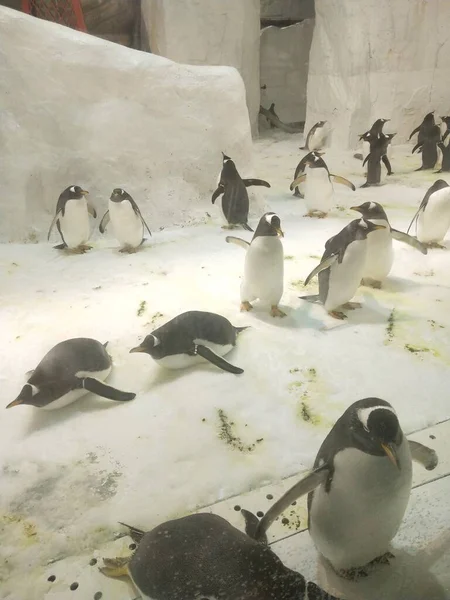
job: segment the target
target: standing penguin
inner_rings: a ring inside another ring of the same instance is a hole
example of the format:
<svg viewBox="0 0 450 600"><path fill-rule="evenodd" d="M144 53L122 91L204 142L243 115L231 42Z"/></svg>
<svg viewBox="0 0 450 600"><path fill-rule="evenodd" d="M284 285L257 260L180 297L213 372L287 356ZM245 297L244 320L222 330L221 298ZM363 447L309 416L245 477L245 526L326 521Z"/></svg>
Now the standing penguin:
<svg viewBox="0 0 450 600"><path fill-rule="evenodd" d="M319 121L311 128L307 136L305 146L300 148L302 150L306 150L313 151L320 150L325 144L328 132L325 127L326 121Z"/></svg>
<svg viewBox="0 0 450 600"><path fill-rule="evenodd" d="M177 316L148 335L140 345L130 350L130 354L138 352L149 354L159 365L169 369L178 369L185 368L206 360L225 371L236 374L243 374L243 369L234 366L223 359L224 355L231 351L236 344L237 335L248 327L235 327L224 317L214 313L199 311L188 311Z"/></svg>
<svg viewBox="0 0 450 600"><path fill-rule="evenodd" d="M325 245L325 250L320 263L308 276L304 285L308 285L309 281L318 273L319 283L319 295L305 296L300 298L312 302L321 301L329 315L337 319L343 319L347 317L343 312L338 310L339 306L350 310L362 307L359 303L350 302L360 284L363 275L367 254L367 239L369 234L374 231L384 229L383 225L376 225L363 219L356 219L343 228L339 233L328 240Z"/></svg>
<svg viewBox="0 0 450 600"><path fill-rule="evenodd" d="M69 249L77 253L83 253L92 248L86 244L90 236L90 230L88 212L96 219L96 211L87 201L85 197L89 192L78 186L70 186L63 191L60 195L57 203L55 216L50 226L48 234L48 241L55 222L63 243L53 247L56 249Z"/></svg>
<svg viewBox="0 0 450 600"><path fill-rule="evenodd" d="M111 219L114 235L123 247L118 251L130 253L136 252L137 248L144 242L144 226L151 237L151 232L140 211L138 206L132 197L124 190L119 187L113 190L110 198L108 208L101 221L99 229L102 234L106 231L106 227Z"/></svg>
<svg viewBox="0 0 450 600"><path fill-rule="evenodd" d="M311 157L306 160L304 166L305 172L294 179L290 186L291 191L305 180L305 199L308 212L305 216L312 217L324 218L332 207L333 188L332 181L345 185L355 192L355 186L345 178L331 174L325 162L319 153L312 152Z"/></svg>
<svg viewBox="0 0 450 600"><path fill-rule="evenodd" d="M283 317L287 315L277 306L283 294L284 280L284 259L283 246L279 238L284 236L279 218L274 212L268 212L262 216L250 244L242 239L230 236L225 239L229 243L235 243L247 249L245 260L244 275L240 290L241 300L241 311L250 311L253 307L251 302L257 299L263 304L270 306L270 314L274 317Z"/></svg>
<svg viewBox="0 0 450 600"><path fill-rule="evenodd" d="M254 539L261 540L271 523L298 498L308 493L308 524L309 532L318 551L331 565L337 574L348 579L355 579L368 574L368 569L378 564L387 564L395 556L389 552L389 545L400 527L410 496L412 480L412 460L417 461L428 470L434 469L438 462L436 452L416 442L407 440L403 433L394 408L387 402L378 398L366 398L352 404L337 421L321 445L314 463L314 470L284 494L269 510L255 528L253 514L250 519L244 512L248 524L247 531Z"/></svg>
<svg viewBox="0 0 450 600"><path fill-rule="evenodd" d="M415 171L430 169L433 169L438 161L438 147L442 145L440 127L437 125L433 125L423 134L422 141L417 143L412 152L414 153L417 148L422 155L422 166Z"/></svg>
<svg viewBox="0 0 450 600"><path fill-rule="evenodd" d="M123 524L131 530L130 535L138 545L134 554L126 558L103 559L104 566L99 569L105 575L111 577L129 576L142 598L151 598L155 600L188 600L214 598L225 600L339 600L325 592L312 582L307 582L301 574L286 567L272 550L266 545L260 544L219 516L211 513L197 513L163 523L148 532Z"/></svg>
<svg viewBox="0 0 450 600"><path fill-rule="evenodd" d="M298 164L295 170L294 176L294 180L301 176L305 171L306 166L309 161L314 160L315 155L320 157L325 153L316 151L315 152L311 152L305 155ZM293 195L304 199L304 192L297 186L294 191ZM302 187L303 189L303 184Z"/></svg>
<svg viewBox="0 0 450 600"><path fill-rule="evenodd" d="M359 140L363 141L362 148L362 157L364 161L370 152L370 140L376 138L383 133L383 128L386 122L391 121L388 119L381 118L376 120L368 131L360 135Z"/></svg>
<svg viewBox="0 0 450 600"><path fill-rule="evenodd" d="M93 339L85 338L73 338L59 343L48 352L35 369L29 376L18 397L5 408L9 408L20 405L31 405L39 408L51 410L64 407L90 392L115 401L128 401L135 398L135 394L118 390L104 383L112 368L111 358L106 351L105 346Z"/></svg>
<svg viewBox="0 0 450 600"><path fill-rule="evenodd" d="M393 174L390 162L387 154L387 150L390 143L395 134L384 134L382 133L375 136L367 134L367 139L369 140L370 150L363 162L363 166L368 162L367 171L367 176L366 183L361 186L363 188L379 184L381 180L381 162L382 160L387 169L387 175L391 175Z"/></svg>
<svg viewBox="0 0 450 600"><path fill-rule="evenodd" d="M408 228L407 232L408 234L413 224L416 223L416 236L419 241L431 247L444 248L438 243L443 240L450 226L450 187L445 180L439 179L428 189L421 203Z"/></svg>
<svg viewBox="0 0 450 600"><path fill-rule="evenodd" d="M427 250L425 246L412 237L391 227L386 214L383 208L379 203L373 202L366 202L358 206L351 207L351 209L360 212L363 219L377 225L383 226L385 228L372 232L367 239L367 253L365 265L361 282L362 285L369 286L376 288L381 288L382 283L388 275L392 267L394 256L392 239L406 243L422 252L423 254L427 254Z"/></svg>
<svg viewBox="0 0 450 600"><path fill-rule="evenodd" d="M212 203L214 204L216 199L223 193L222 204L222 211L228 225L223 228L232 228L238 225L249 231L253 231L248 224L249 202L248 194L246 188L250 186L264 186L270 188L270 184L264 180L254 179L242 179L239 174L234 163L231 158L223 153L223 165L217 187L212 196Z"/></svg>
<svg viewBox="0 0 450 600"><path fill-rule="evenodd" d="M425 138L425 137L429 135L432 129L435 125L434 111L432 111L426 115L423 120L421 124L412 131L407 141L411 140L412 136L418 133L418 137L416 146L413 149L412 153L421 145Z"/></svg>

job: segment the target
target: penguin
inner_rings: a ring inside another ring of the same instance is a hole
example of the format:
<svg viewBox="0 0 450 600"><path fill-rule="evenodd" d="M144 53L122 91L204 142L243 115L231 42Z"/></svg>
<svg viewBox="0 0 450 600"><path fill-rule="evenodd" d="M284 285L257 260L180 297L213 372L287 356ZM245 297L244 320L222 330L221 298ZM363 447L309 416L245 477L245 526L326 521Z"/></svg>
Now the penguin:
<svg viewBox="0 0 450 600"><path fill-rule="evenodd" d="M55 216L50 226L48 233L48 241L55 223L63 243L53 247L56 249L68 249L77 253L83 253L92 248L86 244L90 236L90 230L88 214L89 212L95 219L97 215L93 206L88 203L85 196L90 193L78 186L69 186L60 195L57 203Z"/></svg>
<svg viewBox="0 0 450 600"><path fill-rule="evenodd" d="M283 317L287 315L277 306L283 294L284 274L284 260L283 245L278 237L284 237L279 216L272 212L268 212L262 216L250 244L244 240L231 236L227 236L226 243L235 243L243 247L247 250L245 259L244 274L240 289L241 303L241 311L249 311L253 309L251 302L257 299L263 304L270 306L270 314L274 317Z"/></svg>
<svg viewBox="0 0 450 600"><path fill-rule="evenodd" d="M248 327L235 327L224 317L214 313L199 311L188 311L177 316L149 334L139 346L131 349L130 354L139 352L148 354L160 365L169 369L182 369L206 360L223 370L235 374L242 374L244 370L227 362L221 357L228 353L236 344L237 335Z"/></svg>
<svg viewBox="0 0 450 600"><path fill-rule="evenodd" d="M325 250L320 263L308 276L304 285L308 285L309 281L318 273L319 283L319 294L300 298L312 302L320 301L330 316L341 320L347 318L344 312L338 310L339 306L351 310L362 306L358 303L349 302L355 293L362 279L367 255L367 240L369 233L386 228L382 225L377 225L363 219L356 219L343 228L339 233L328 240L325 245Z"/></svg>
<svg viewBox="0 0 450 600"><path fill-rule="evenodd" d="M130 529L130 535L137 544L135 553L126 558L103 558L104 566L98 568L107 577L129 576L141 597L155 600L190 600L212 598L228 600L338 600L311 582L307 582L301 574L286 567L269 546L257 542L218 515L207 513L197 513L162 523L148 532L123 524Z"/></svg>
<svg viewBox="0 0 450 600"><path fill-rule="evenodd" d="M438 146L442 153L442 161L440 170L436 171L436 173L446 172L450 171L450 138L448 138L450 131L450 117L441 117L442 122L441 125L441 141Z"/></svg>
<svg viewBox="0 0 450 600"><path fill-rule="evenodd" d="M389 552L389 545L399 529L410 497L412 481L412 459L428 470L434 469L439 462L435 451L414 441L408 441L401 428L396 412L390 403L381 399L372 397L359 400L350 405L328 433L317 454L312 471L283 495L266 513L262 520L255 525L255 517L250 512L251 518L244 513L247 523L246 531L255 540L264 540L266 531L272 522L298 498L308 493L308 529L316 549L341 577L354 580L367 575L370 568L380 564L387 564L395 556Z"/></svg>
<svg viewBox="0 0 450 600"><path fill-rule="evenodd" d="M9 408L20 405L30 405L47 410L58 409L64 407L90 392L108 399L118 401L129 401L135 398L136 394L120 391L104 383L112 368L112 361L105 348L107 344L102 344L94 339L86 338L72 338L59 343L50 350L39 363L35 370L28 374L26 383L17 398L5 408Z"/></svg>
<svg viewBox="0 0 450 600"><path fill-rule="evenodd" d="M370 141L372 138L376 138L383 133L383 128L385 124L391 120L389 119L380 118L375 121L372 125L370 130L359 136L359 140L363 141L362 148L362 157L364 161L370 152Z"/></svg>
<svg viewBox="0 0 450 600"><path fill-rule="evenodd" d="M438 161L438 147L442 145L440 128L438 125L434 125L427 129L422 135L422 141L417 143L412 152L413 154L417 148L422 155L422 166L415 170L417 171L431 169L433 169Z"/></svg>
<svg viewBox="0 0 450 600"><path fill-rule="evenodd" d="M393 173L389 159L387 155L387 150L390 143L395 134L382 134L374 135L367 134L366 139L368 139L370 146L370 150L363 162L363 166L368 162L367 171L367 176L366 183L361 186L363 188L379 184L381 180L381 162L382 160L387 169L387 176L392 175Z"/></svg>
<svg viewBox="0 0 450 600"><path fill-rule="evenodd" d="M223 153L223 164L217 187L212 196L212 203L213 205L218 197L223 193L222 204L222 211L228 225L222 228L232 228L238 225L249 231L254 232L248 224L249 202L248 194L246 188L250 186L262 186L270 188L270 184L264 180L254 179L242 179L240 176L232 159Z"/></svg>
<svg viewBox="0 0 450 600"><path fill-rule="evenodd" d="M109 222L111 219L114 234L122 246L119 252L135 253L137 249L145 241L144 237L144 226L151 237L150 230L142 215L138 206L132 197L124 189L118 188L113 190L110 198L108 208L101 221L99 227L100 233L104 233Z"/></svg>
<svg viewBox="0 0 450 600"><path fill-rule="evenodd" d="M323 156L325 152L314 151L316 152L311 152L305 155L298 164L295 170L294 176L294 180L296 179L305 172L306 165L309 161L314 159L315 156ZM299 186L296 186L293 195L304 199L304 193L300 190Z"/></svg>
<svg viewBox="0 0 450 600"><path fill-rule="evenodd" d="M331 174L323 158L318 153L313 152L310 158L305 161L305 172L299 176L291 183L290 188L291 191L302 182L305 181L305 197L308 213L304 216L313 217L324 218L332 207L333 186L332 181L345 185L355 192L355 186L345 178Z"/></svg>
<svg viewBox="0 0 450 600"><path fill-rule="evenodd" d="M313 151L320 150L324 145L326 141L327 135L327 131L325 127L326 121L320 121L314 124L308 133L304 147L300 147L301 150L306 150Z"/></svg>
<svg viewBox="0 0 450 600"><path fill-rule="evenodd" d="M390 272L393 264L394 255L392 239L394 239L408 244L417 249L424 254L427 254L427 248L416 239L391 227L388 218L384 209L379 203L369 201L357 206L350 207L351 209L360 212L363 219L377 225L382 225L384 229L372 232L367 239L367 254L361 285L377 288L381 288L383 282Z"/></svg>
<svg viewBox="0 0 450 600"><path fill-rule="evenodd" d="M407 232L408 234L413 224L416 223L416 235L418 240L429 247L445 248L438 243L443 240L450 226L450 187L445 180L439 179L428 189L421 203L408 228Z"/></svg>
<svg viewBox="0 0 450 600"><path fill-rule="evenodd" d="M418 137L416 146L413 149L412 153L414 153L417 148L421 145L424 140L426 136L428 136L432 129L435 125L434 111L432 111L426 115L423 120L421 124L412 131L408 139L409 142L413 136L418 132Z"/></svg>
<svg viewBox="0 0 450 600"><path fill-rule="evenodd" d="M441 119L441 128L442 142L446 142L445 141L448 136L450 132L450 116L443 116L445 117L440 117Z"/></svg>

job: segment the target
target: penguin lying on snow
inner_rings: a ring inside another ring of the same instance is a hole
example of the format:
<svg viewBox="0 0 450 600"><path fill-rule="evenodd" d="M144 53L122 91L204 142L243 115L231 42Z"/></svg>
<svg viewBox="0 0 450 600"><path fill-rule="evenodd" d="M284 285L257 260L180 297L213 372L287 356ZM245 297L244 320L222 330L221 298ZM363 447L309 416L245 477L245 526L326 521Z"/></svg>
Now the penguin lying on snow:
<svg viewBox="0 0 450 600"><path fill-rule="evenodd" d="M311 582L307 582L301 574L286 567L270 548L253 540L220 516L208 513L199 513L168 521L147 532L129 526L132 538L139 544L135 553L128 558L103 559L104 566L99 568L103 574L113 577L128 576L143 598L155 600L197 600L209 598L224 600L338 600Z"/></svg>
<svg viewBox="0 0 450 600"><path fill-rule="evenodd" d="M406 243L415 248L424 254L427 254L427 248L413 237L392 228L389 223L388 218L383 208L379 203L373 202L366 202L358 206L351 207L351 209L360 212L364 220L369 221L377 225L382 225L384 229L372 232L367 239L367 255L361 284L377 288L381 288L382 283L389 273L392 267L394 256L392 240L394 239Z"/></svg>
<svg viewBox="0 0 450 600"><path fill-rule="evenodd" d="M83 253L92 248L86 244L90 236L90 229L88 213L96 218L96 210L87 202L85 197L89 192L78 186L70 186L63 191L60 195L57 203L55 216L50 226L48 234L48 241L55 222L63 243L53 247L56 249L68 249L78 253Z"/></svg>
<svg viewBox="0 0 450 600"><path fill-rule="evenodd" d="M26 404L49 410L64 407L90 392L115 401L128 401L134 399L136 394L121 391L103 383L112 370L112 361L105 349L106 344L102 344L94 339L84 338L73 338L62 342L53 347L44 357L36 368L29 376L18 397L5 408Z"/></svg>
<svg viewBox="0 0 450 600"><path fill-rule="evenodd" d="M309 532L318 551L331 565L339 575L351 579L367 575L367 569L378 563L388 563L393 556L388 550L389 544L396 534L402 521L410 496L412 480L412 459L420 463L428 470L434 469L438 462L436 452L414 441L408 441L404 435L393 407L386 401L376 398L367 398L353 403L337 421L321 445L314 463L314 470L291 488L272 506L259 523L253 514L243 510L247 523L247 531L254 539L263 540L266 531L273 521L299 497L308 494L308 524Z"/></svg>
<svg viewBox="0 0 450 600"><path fill-rule="evenodd" d="M234 163L231 158L223 153L223 166L219 177L218 186L212 196L212 203L214 204L216 199L223 193L222 204L222 211L225 218L229 225L223 228L232 228L233 226L240 225L245 229L249 231L253 231L248 224L249 202L248 194L246 188L250 186L261 186L270 187L269 183L263 180L255 179L242 179L239 174Z"/></svg>
<svg viewBox="0 0 450 600"><path fill-rule="evenodd" d="M325 144L328 133L327 128L325 128L326 121L319 121L311 128L307 136L305 146L299 149L304 150L315 151L321 149Z"/></svg>
<svg viewBox="0 0 450 600"><path fill-rule="evenodd" d="M313 160L315 156L323 156L325 152L314 151L316 152L311 152L305 155L298 164L295 170L294 177L294 181L303 174L308 163ZM304 192L300 190L299 186L296 186L293 195L304 199Z"/></svg>
<svg viewBox="0 0 450 600"><path fill-rule="evenodd" d="M382 133L376 136L368 134L365 139L369 141L370 146L370 150L363 162L363 167L367 162L367 176L366 183L361 186L363 188L379 184L381 180L381 160L385 164L388 176L393 174L392 168L387 154L389 145L396 134L384 134Z"/></svg>
<svg viewBox="0 0 450 600"><path fill-rule="evenodd" d="M277 306L283 294L284 274L284 260L283 247L279 237L284 237L279 217L274 212L268 212L262 216L250 244L244 240L231 236L226 237L227 243L235 243L243 247L247 250L245 259L244 274L240 292L241 298L241 311L249 311L253 308L251 301L259 299L261 303L270 306L271 316L276 317L283 317L287 315Z"/></svg>
<svg viewBox="0 0 450 600"><path fill-rule="evenodd" d="M236 374L241 374L244 370L225 361L222 357L230 351L236 344L237 335L248 327L235 327L224 317L214 313L199 311L188 311L177 316L148 335L140 345L130 350L131 353L140 352L148 354L161 366L171 369L178 369L191 366L205 359L225 371Z"/></svg>
<svg viewBox="0 0 450 600"><path fill-rule="evenodd" d="M308 212L305 216L322 218L326 216L329 211L332 207L333 188L332 181L345 185L355 192L355 186L345 178L331 174L325 162L319 153L312 152L310 157L305 162L305 172L294 179L290 186L291 191L302 182L305 181L305 199Z"/></svg>
<svg viewBox="0 0 450 600"><path fill-rule="evenodd" d="M99 227L100 233L104 233L110 220L113 228L114 234L122 246L120 252L133 253L145 241L144 237L144 226L151 237L151 232L140 211L138 206L134 200L127 192L120 188L115 188L112 193L109 201L108 208L102 219Z"/></svg>
<svg viewBox="0 0 450 600"><path fill-rule="evenodd" d="M416 234L419 241L431 247L445 248L438 243L443 240L450 226L450 187L445 180L439 179L428 189L421 203L408 228L407 232L408 234L413 224L416 223Z"/></svg>
<svg viewBox="0 0 450 600"><path fill-rule="evenodd" d="M356 219L343 228L339 233L328 240L325 245L325 250L320 263L308 276L305 282L305 287L313 277L318 273L319 285L319 295L305 296L300 298L312 302L320 301L324 306L330 316L339 319L343 319L347 316L341 311L336 310L340 307L348 309L352 309L361 307L360 303L351 303L350 301L357 289L363 276L367 254L367 241L369 233L386 228L363 219Z"/></svg>

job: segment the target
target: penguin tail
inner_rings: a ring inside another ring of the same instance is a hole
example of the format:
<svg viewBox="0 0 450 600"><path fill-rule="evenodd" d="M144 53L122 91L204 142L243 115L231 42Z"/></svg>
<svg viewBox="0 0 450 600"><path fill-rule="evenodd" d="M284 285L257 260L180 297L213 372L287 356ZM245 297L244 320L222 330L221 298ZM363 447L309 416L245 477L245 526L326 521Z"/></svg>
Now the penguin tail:
<svg viewBox="0 0 450 600"><path fill-rule="evenodd" d="M315 295L308 295L299 297L299 299L305 300L311 303L315 303L319 301L319 295L317 294Z"/></svg>
<svg viewBox="0 0 450 600"><path fill-rule="evenodd" d="M107 342L103 343L103 347L106 348L109 343L109 341L105 341Z"/></svg>
<svg viewBox="0 0 450 600"><path fill-rule="evenodd" d="M135 527L122 522L118 523L128 528L130 536L135 542L139 543L145 534L145 531L142 530Z"/></svg>
<svg viewBox="0 0 450 600"><path fill-rule="evenodd" d="M267 545L268 543L267 537L265 533L261 536L258 536L258 527L260 522L257 516L251 512L245 509L241 509L241 513L244 518L245 522L245 531L248 536L253 539Z"/></svg>
<svg viewBox="0 0 450 600"><path fill-rule="evenodd" d="M254 231L247 223L243 223L241 224L244 229L251 232L255 232Z"/></svg>
<svg viewBox="0 0 450 600"><path fill-rule="evenodd" d="M238 334L247 329L251 327L252 326L245 326L241 327L234 327L235 330L237 334Z"/></svg>

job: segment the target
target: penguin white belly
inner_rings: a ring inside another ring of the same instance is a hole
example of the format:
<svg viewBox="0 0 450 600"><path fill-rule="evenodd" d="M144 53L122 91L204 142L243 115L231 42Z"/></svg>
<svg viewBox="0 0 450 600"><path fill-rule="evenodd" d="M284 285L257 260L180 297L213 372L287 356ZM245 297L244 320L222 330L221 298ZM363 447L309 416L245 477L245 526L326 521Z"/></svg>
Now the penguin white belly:
<svg viewBox="0 0 450 600"><path fill-rule="evenodd" d="M86 244L90 236L90 231L89 218L86 199L68 200L65 205L64 215L59 217L60 226L65 242L69 248L76 248L82 244Z"/></svg>
<svg viewBox="0 0 450 600"><path fill-rule="evenodd" d="M322 168L306 168L306 174L305 189L304 193L306 206L309 211L317 211L328 212L332 207L333 187L326 169Z"/></svg>
<svg viewBox="0 0 450 600"><path fill-rule="evenodd" d="M309 151L320 150L324 145L326 136L326 132L324 128L325 127L321 127L316 129L309 139L308 146Z"/></svg>
<svg viewBox="0 0 450 600"><path fill-rule="evenodd" d="M357 240L350 243L346 249L342 263L339 264L337 259L330 268L330 273L328 283L328 290L324 306L327 311L331 311L351 300L356 292L361 281L365 264L367 253L367 240Z"/></svg>
<svg viewBox="0 0 450 600"><path fill-rule="evenodd" d="M389 273L392 267L394 256L392 238L390 231L390 227L387 221L382 219L370 219L375 225L382 225L386 228L382 230L377 230L370 233L367 238L367 249L366 260L363 272L363 277L372 279L376 281L383 281Z"/></svg>
<svg viewBox="0 0 450 600"><path fill-rule="evenodd" d="M52 410L62 408L72 403L81 397L91 392L83 388L72 390L47 405L41 408L45 410ZM80 378L87 377L91 377L103 381L107 378L111 371L112 367L111 366L105 370L97 372L85 372L81 371L76 374L76 377Z"/></svg>
<svg viewBox="0 0 450 600"><path fill-rule="evenodd" d="M189 367L199 363L208 362L204 358L198 355L192 356L183 353L181 354L173 354L160 359L154 359L161 366L168 369L181 369ZM205 340L195 339L193 343L206 346L219 356L224 356L233 349L233 344L224 344L226 345L216 344Z"/></svg>
<svg viewBox="0 0 450 600"><path fill-rule="evenodd" d="M450 225L450 188L444 188L432 194L424 211L420 212L417 223L417 239L421 242L425 243L442 241L445 237Z"/></svg>
<svg viewBox="0 0 450 600"><path fill-rule="evenodd" d="M144 228L141 218L135 213L131 204L127 199L120 202L109 201L109 205L110 217L113 230L115 236L122 246L137 247L142 243Z"/></svg>
<svg viewBox="0 0 450 600"><path fill-rule="evenodd" d="M244 270L244 277L241 286L241 301L250 301L259 299L262 304L270 306L277 306L283 294L284 272L284 262L283 247L281 242L278 237L272 236L259 236L253 240L246 254Z"/></svg>
<svg viewBox="0 0 450 600"><path fill-rule="evenodd" d="M334 460L335 471L329 494L322 485L315 490L310 512L310 534L318 551L331 562L336 569L346 569L363 566L372 560L386 553L390 542L396 534L402 521L410 496L412 480L412 464L408 441L404 438L398 456L402 467L400 471L386 456L372 456L354 448L348 448L338 453Z"/></svg>

